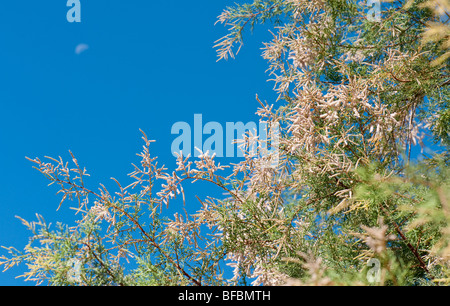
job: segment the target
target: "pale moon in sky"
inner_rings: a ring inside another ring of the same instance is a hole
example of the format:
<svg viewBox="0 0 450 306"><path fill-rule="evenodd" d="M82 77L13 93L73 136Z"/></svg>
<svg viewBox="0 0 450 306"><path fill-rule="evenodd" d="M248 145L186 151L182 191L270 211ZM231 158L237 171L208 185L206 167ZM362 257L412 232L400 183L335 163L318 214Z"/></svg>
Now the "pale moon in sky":
<svg viewBox="0 0 450 306"><path fill-rule="evenodd" d="M81 43L82 44L78 44L75 49L75 53L78 55L87 50L88 48L89 50L89 46L87 44Z"/></svg>

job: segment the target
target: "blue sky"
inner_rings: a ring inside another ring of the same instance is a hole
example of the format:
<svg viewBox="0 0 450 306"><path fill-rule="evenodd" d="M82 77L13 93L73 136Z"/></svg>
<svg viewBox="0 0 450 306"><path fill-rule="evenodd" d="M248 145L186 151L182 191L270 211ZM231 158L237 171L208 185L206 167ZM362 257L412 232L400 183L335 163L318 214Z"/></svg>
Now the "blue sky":
<svg viewBox="0 0 450 306"><path fill-rule="evenodd" d="M81 0L81 23L68 23L66 1L3 1L0 15L0 245L23 248L30 235L15 215L32 221L36 212L42 214L48 222L70 221L72 212L64 208L56 212L59 201L55 188L47 188L47 181L24 157L60 156L69 161L68 149L72 151L91 175L90 184L108 183L111 176L125 181L142 146L140 128L154 141L152 153L171 169L176 163L171 153L171 142L177 137L171 134L171 126L179 120L193 124L194 114L203 114L203 122L216 121L221 123L257 121L255 93L262 99L274 103L273 84L267 82L266 63L261 57L262 42L271 37L263 28L247 36L246 44L236 60L217 62L213 46L215 41L227 33L222 25L213 26L217 17L226 6L233 5L234 1L217 0L183 1L179 0L167 1ZM0 274L0 285L32 285L14 277L24 269L16 268ZM77 55L76 47L82 43L90 47ZM204 189L192 187L192 192L205 193Z"/></svg>

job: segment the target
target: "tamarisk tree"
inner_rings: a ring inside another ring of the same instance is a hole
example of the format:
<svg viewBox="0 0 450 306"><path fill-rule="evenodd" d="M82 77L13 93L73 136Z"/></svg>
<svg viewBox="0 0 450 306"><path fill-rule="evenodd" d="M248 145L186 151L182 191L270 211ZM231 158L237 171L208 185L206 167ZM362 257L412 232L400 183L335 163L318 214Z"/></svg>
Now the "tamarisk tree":
<svg viewBox="0 0 450 306"><path fill-rule="evenodd" d="M279 99L270 104L257 98L260 106L256 113L271 126L278 125L280 130L278 152L267 154L255 154L253 143L264 148L271 139L260 140L255 134L247 134L241 146L245 156L238 164L222 165L206 152L194 159L179 154L176 171L168 173L150 153L150 140L143 134L144 145L140 163L130 175L135 181L125 188L116 180L118 190L113 193L101 185L98 190L86 186L87 173L72 154L72 166L61 159L31 160L50 181L59 186L63 201L77 199L78 223L71 227L60 224L52 230L40 215L35 222L22 221L33 232L29 243L22 252L10 246L1 262L6 269L20 263L28 265L25 279L53 285L285 285L448 285L450 281L450 164L449 55L449 1L392 1L382 3L379 21L368 17L370 8L360 1L324 0L256 0L252 3L229 6L217 20L229 28L229 34L216 43L219 59L233 58L243 45L243 36L259 24L271 25L272 41L264 42L262 57L268 61L268 71ZM183 183L201 181L222 188L226 197L199 199L200 207L196 213L179 212L172 217L165 213L175 197L185 199ZM414 151L431 145L435 150L417 160ZM74 274L74 259L79 264Z"/></svg>

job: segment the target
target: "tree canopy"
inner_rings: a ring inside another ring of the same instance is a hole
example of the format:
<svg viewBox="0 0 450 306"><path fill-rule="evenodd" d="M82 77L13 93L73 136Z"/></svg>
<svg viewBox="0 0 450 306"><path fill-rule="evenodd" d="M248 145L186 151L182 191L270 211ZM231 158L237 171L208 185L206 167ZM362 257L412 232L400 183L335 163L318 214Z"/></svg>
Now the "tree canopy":
<svg viewBox="0 0 450 306"><path fill-rule="evenodd" d="M139 154L141 162L130 175L135 181L126 187L117 182L117 191L109 191L102 184L98 190L85 185L86 171L72 154L70 164L60 159L31 159L39 171L60 188L62 201L77 200L76 208L80 217L75 227L60 224L54 229L49 227L41 216L34 222L22 220L32 233L29 244L21 251L9 246L9 256L1 256L1 264L7 269L21 263L28 265L25 279L52 285L327 285L448 285L450 281L450 111L449 107L450 5L449 0L416 0L383 2L378 7L354 0L257 0L226 8L217 20L229 29L229 34L216 42L219 60L235 57L252 30L261 24L268 24L274 39L263 43L263 57L268 63L268 71L278 99L269 103L256 97L261 106L256 113L271 127L279 127L277 149L267 154L255 154L251 144L256 143L259 149L276 144L273 139L261 139L249 132L241 145L245 157L238 164L222 165L206 151L197 158L178 155L176 172L168 173L151 154L151 142L143 132L144 150ZM175 197L185 198L183 183L201 181L222 188L227 197L199 199L202 208L192 214L182 211L171 217L164 212ZM423 148L424 154L418 159L413 157L416 148ZM379 13L379 18L369 18L375 13ZM230 278L223 272L231 269Z"/></svg>

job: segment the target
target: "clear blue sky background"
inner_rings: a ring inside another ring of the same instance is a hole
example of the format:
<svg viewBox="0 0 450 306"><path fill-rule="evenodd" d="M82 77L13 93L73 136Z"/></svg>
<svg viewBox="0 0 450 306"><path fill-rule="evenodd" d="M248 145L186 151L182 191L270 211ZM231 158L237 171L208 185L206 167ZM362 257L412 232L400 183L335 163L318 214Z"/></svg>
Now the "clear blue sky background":
<svg viewBox="0 0 450 306"><path fill-rule="evenodd" d="M90 186L109 182L110 177L126 180L142 144L139 128L144 130L151 139L157 140L151 152L171 169L176 165L171 153L171 142L176 136L171 134L171 126L178 121L185 121L193 125L194 113L203 113L203 121L234 122L257 121L255 95L274 103L273 84L267 82L266 63L261 57L262 41L267 41L271 35L261 28L246 40L246 44L236 60L217 62L213 42L227 33L222 25L213 26L217 17L227 5L232 5L235 1L216 0L170 1L81 0L81 23L69 23L66 19L66 0L52 1L9 1L2 1L0 13L0 245L23 248L30 234L14 215L33 221L35 213L41 213L48 222L65 221L70 222L72 212L65 208L56 211L60 197L55 194L56 189L47 187L48 182L24 157L60 156L69 161L68 149L72 151L91 175ZM15 268L0 274L0 285L33 285L15 278L24 268ZM89 49L79 54L74 53L76 46L82 43L89 45ZM204 187L190 190L205 194L218 192Z"/></svg>

